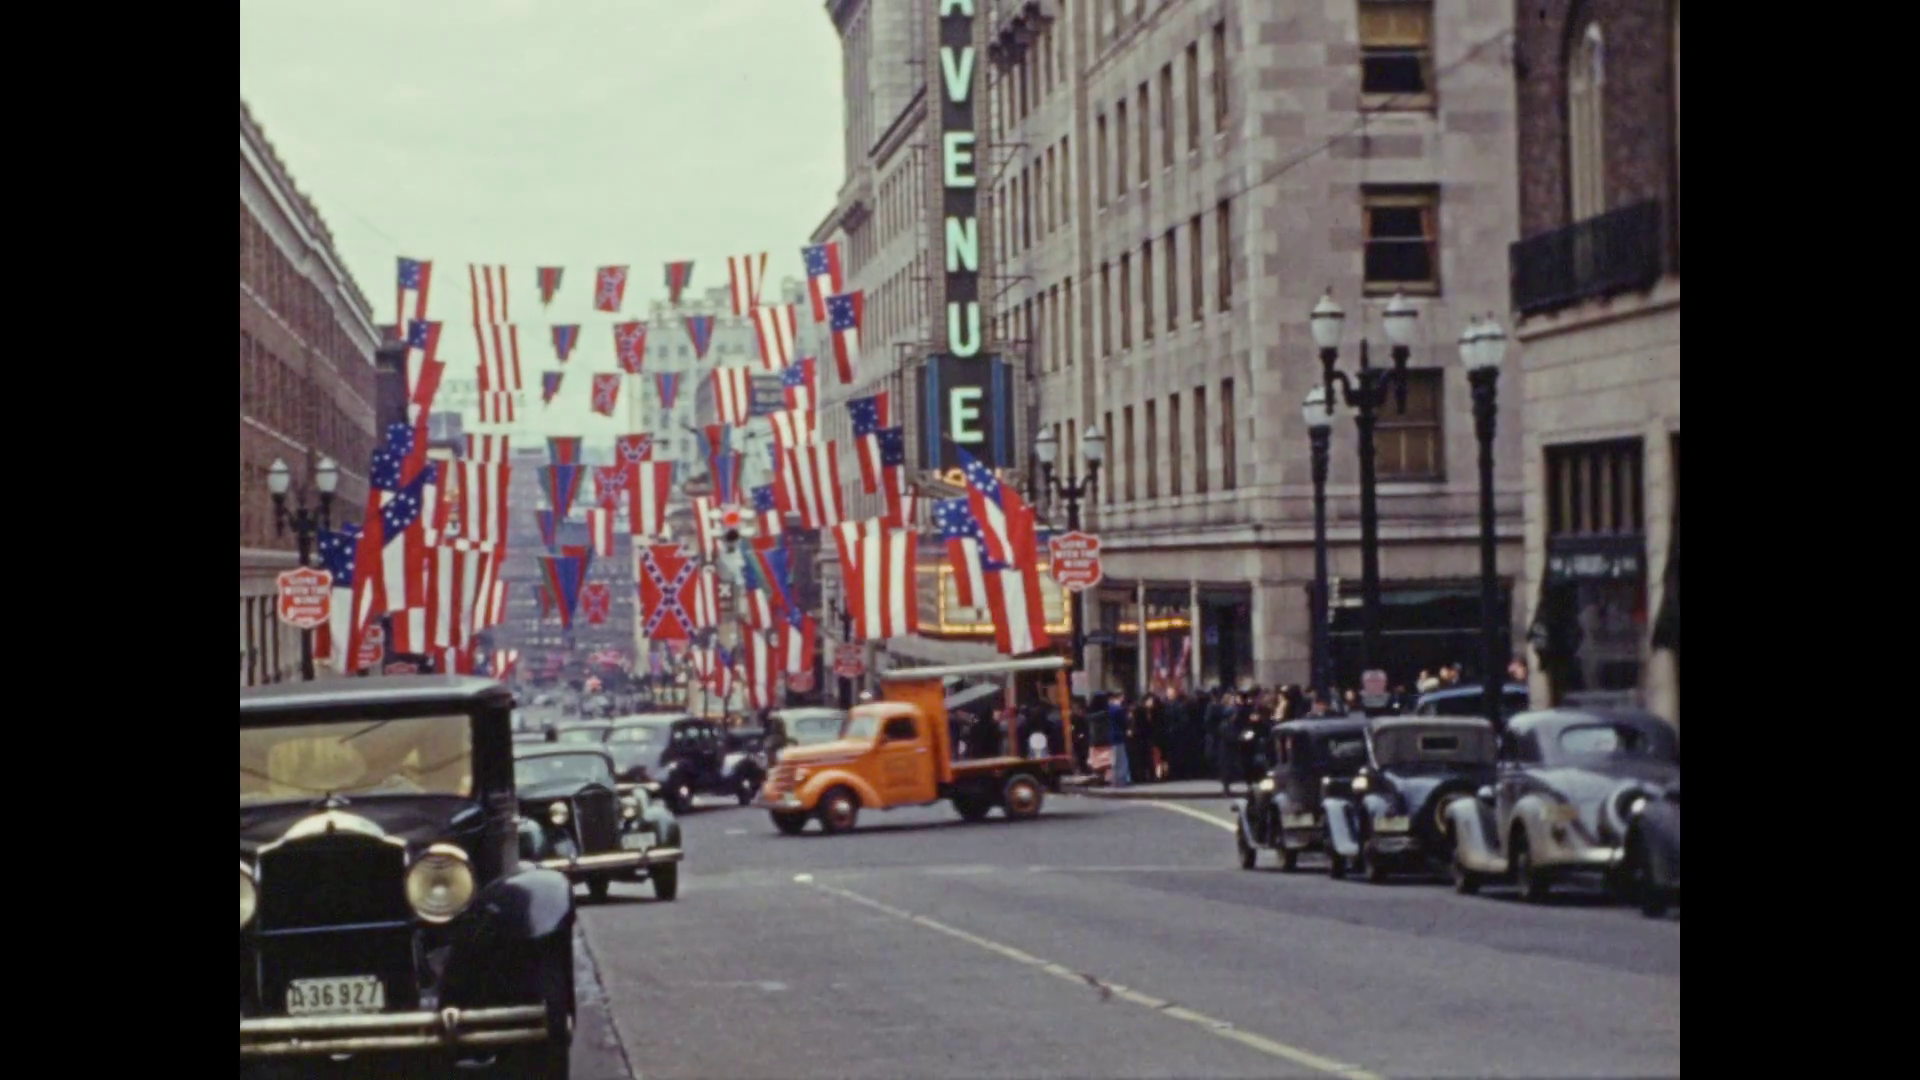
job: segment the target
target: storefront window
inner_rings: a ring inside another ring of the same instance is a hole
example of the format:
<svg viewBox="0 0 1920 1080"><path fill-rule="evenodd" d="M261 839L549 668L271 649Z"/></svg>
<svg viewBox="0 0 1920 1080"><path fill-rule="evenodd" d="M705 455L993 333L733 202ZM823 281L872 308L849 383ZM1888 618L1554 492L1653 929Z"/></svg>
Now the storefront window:
<svg viewBox="0 0 1920 1080"><path fill-rule="evenodd" d="M1208 690L1216 686L1237 688L1243 680L1252 680L1254 673L1252 631L1251 594L1247 589L1201 587L1200 593L1200 656L1199 689Z"/></svg>
<svg viewBox="0 0 1920 1080"><path fill-rule="evenodd" d="M1331 585L1330 639L1333 683L1336 688L1358 689L1365 665L1387 671L1389 688L1414 690L1421 671L1436 672L1444 665L1461 664L1464 681L1479 681L1482 652L1482 618L1478 580L1441 580L1383 583L1381 589L1381 655L1361 660L1365 615L1358 581L1336 579ZM1501 582L1498 624L1504 634L1510 616L1511 585Z"/></svg>
<svg viewBox="0 0 1920 1080"><path fill-rule="evenodd" d="M1548 508L1547 565L1529 639L1549 678L1555 703L1626 704L1637 701L1649 629L1642 446L1638 438L1547 448Z"/></svg>

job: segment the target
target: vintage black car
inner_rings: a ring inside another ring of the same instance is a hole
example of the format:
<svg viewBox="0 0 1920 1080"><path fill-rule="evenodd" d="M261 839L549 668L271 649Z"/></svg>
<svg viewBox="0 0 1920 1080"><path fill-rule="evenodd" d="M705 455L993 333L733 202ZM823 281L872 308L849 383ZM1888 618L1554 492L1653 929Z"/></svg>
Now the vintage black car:
<svg viewBox="0 0 1920 1080"><path fill-rule="evenodd" d="M1490 722L1477 716L1376 717L1367 727L1367 763L1351 781L1352 797L1328 799L1328 818L1343 818L1344 830L1335 830L1334 854L1362 865L1368 882L1382 883L1393 873L1440 870L1452 865L1452 838L1445 813L1457 799L1473 800L1475 791L1495 779L1496 730Z"/></svg>
<svg viewBox="0 0 1920 1080"><path fill-rule="evenodd" d="M1455 801L1446 812L1456 838L1453 872L1457 891L1471 893L1490 880L1511 880L1529 902L1545 900L1555 880L1580 872L1600 872L1610 887L1624 892L1623 863L1629 826L1646 805L1660 800L1679 783L1679 731L1660 717L1636 708L1567 708L1522 713L1512 718L1500 737L1496 781L1478 791L1473 801Z"/></svg>
<svg viewBox="0 0 1920 1080"><path fill-rule="evenodd" d="M1277 763L1244 803L1233 803L1239 822L1236 838L1242 868L1254 869L1260 848L1278 851L1284 871L1293 871L1303 852L1327 852L1333 877L1344 877L1353 856L1336 850L1331 829L1345 829L1345 822L1331 823L1326 813L1327 800L1350 795L1350 783L1367 761L1366 734L1368 722L1363 716L1290 720L1274 727L1272 735Z"/></svg>
<svg viewBox="0 0 1920 1080"><path fill-rule="evenodd" d="M516 783L520 804L520 853L524 860L565 873L571 883L586 883L592 900L605 901L615 880L651 880L656 898L669 902L677 897L678 869L684 855L678 822L664 808L653 804L643 786L622 790L615 777L613 760L604 747L556 742L516 747Z"/></svg>
<svg viewBox="0 0 1920 1080"><path fill-rule="evenodd" d="M1427 692L1417 698L1413 711L1416 716L1485 716L1484 692L1481 684L1449 687ZM1501 700L1502 712L1501 720L1528 709L1530 705L1530 692L1524 684L1508 683L1502 686Z"/></svg>
<svg viewBox="0 0 1920 1080"><path fill-rule="evenodd" d="M1680 899L1680 788L1677 780L1661 791L1661 797L1647 799L1629 823L1623 860L1626 889L1647 917L1660 917Z"/></svg>
<svg viewBox="0 0 1920 1080"><path fill-rule="evenodd" d="M518 859L509 689L491 679L457 676L401 676L283 684L240 691L240 1053L243 1070L275 1062L306 1072L333 1055L416 1054L419 1071L458 1061L489 1063L513 1075L567 1077L574 1014L573 895L565 876Z"/></svg>
<svg viewBox="0 0 1920 1080"><path fill-rule="evenodd" d="M620 779L625 782L648 782L658 784L668 808L678 815L688 811L696 794L714 794L734 797L743 806L757 796L766 774L765 766L748 754L729 754L723 730L717 722L679 712L625 717L614 722L606 732L605 745L613 755Z"/></svg>

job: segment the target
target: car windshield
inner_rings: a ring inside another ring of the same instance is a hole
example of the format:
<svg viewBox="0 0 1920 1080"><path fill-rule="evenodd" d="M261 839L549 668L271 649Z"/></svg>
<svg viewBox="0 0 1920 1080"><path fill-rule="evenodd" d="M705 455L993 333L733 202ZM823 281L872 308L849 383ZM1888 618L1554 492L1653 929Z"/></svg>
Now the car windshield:
<svg viewBox="0 0 1920 1080"><path fill-rule="evenodd" d="M1394 727L1376 732L1373 737L1375 759L1382 768L1405 768L1413 766L1459 764L1490 764L1494 761L1495 747L1492 729Z"/></svg>
<svg viewBox="0 0 1920 1080"><path fill-rule="evenodd" d="M1561 732L1557 743L1562 754L1571 757L1672 761L1677 760L1677 750L1669 740L1630 723L1595 723L1571 726Z"/></svg>
<svg viewBox="0 0 1920 1080"><path fill-rule="evenodd" d="M855 713L848 716L839 733L839 738L854 740L871 740L877 735L881 718L872 714Z"/></svg>
<svg viewBox="0 0 1920 1080"><path fill-rule="evenodd" d="M598 744L603 741L603 729L595 728L576 728L560 730L557 734L557 742Z"/></svg>
<svg viewBox="0 0 1920 1080"><path fill-rule="evenodd" d="M842 718L832 715L791 719L786 722L789 741L797 745L805 745L831 741L839 737Z"/></svg>
<svg viewBox="0 0 1920 1080"><path fill-rule="evenodd" d="M473 792L472 725L465 714L372 721L362 718L307 725L243 728L240 732L240 800L242 805L329 795L447 795L470 798Z"/></svg>
<svg viewBox="0 0 1920 1080"><path fill-rule="evenodd" d="M610 786L614 784L614 777L604 756L593 753L562 753L522 757L515 762L515 785L522 786L559 782L594 783Z"/></svg>

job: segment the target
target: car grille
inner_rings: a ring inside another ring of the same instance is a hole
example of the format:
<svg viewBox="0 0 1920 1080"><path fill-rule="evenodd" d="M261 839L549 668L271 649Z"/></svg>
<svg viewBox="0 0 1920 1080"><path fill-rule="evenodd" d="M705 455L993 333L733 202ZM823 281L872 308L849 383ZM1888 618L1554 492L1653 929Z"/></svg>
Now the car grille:
<svg viewBox="0 0 1920 1080"><path fill-rule="evenodd" d="M776 796L790 792L795 786L796 767L791 765L777 765L771 772L768 783L768 793Z"/></svg>
<svg viewBox="0 0 1920 1080"><path fill-rule="evenodd" d="M621 818L619 800L614 792L602 790L593 790L577 794L572 801L578 839L583 855L620 850L620 830Z"/></svg>
<svg viewBox="0 0 1920 1080"><path fill-rule="evenodd" d="M333 931L255 938L254 949L257 965L258 997L265 1015L284 1015L287 986L290 980L336 976L378 976L384 984L386 1007L391 1012L419 1007L419 990L414 947L415 930L407 926L381 929Z"/></svg>
<svg viewBox="0 0 1920 1080"><path fill-rule="evenodd" d="M405 894L406 857L403 848L380 840L346 834L294 841L261 856L259 864L259 906L257 927L264 932L410 919L413 915Z"/></svg>

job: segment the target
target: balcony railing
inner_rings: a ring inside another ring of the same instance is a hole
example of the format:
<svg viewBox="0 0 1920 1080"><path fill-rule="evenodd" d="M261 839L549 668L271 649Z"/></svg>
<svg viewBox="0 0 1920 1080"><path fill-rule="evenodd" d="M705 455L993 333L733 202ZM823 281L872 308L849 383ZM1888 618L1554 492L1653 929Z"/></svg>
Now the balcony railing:
<svg viewBox="0 0 1920 1080"><path fill-rule="evenodd" d="M1660 201L1651 200L1605 213L1510 245L1510 283L1513 309L1520 315L1537 315L1584 301L1652 287L1666 269L1664 233L1665 215Z"/></svg>

